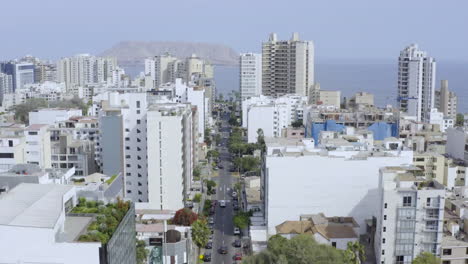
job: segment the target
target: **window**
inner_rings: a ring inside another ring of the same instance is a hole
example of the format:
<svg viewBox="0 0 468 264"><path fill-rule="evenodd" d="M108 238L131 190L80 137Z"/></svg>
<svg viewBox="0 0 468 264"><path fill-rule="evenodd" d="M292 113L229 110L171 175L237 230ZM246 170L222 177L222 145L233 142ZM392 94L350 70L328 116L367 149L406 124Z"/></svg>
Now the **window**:
<svg viewBox="0 0 468 264"><path fill-rule="evenodd" d="M141 133L142 132L138 129L137 128L137 133Z"/></svg>
<svg viewBox="0 0 468 264"><path fill-rule="evenodd" d="M384 225L383 229L383 232L386 232L386 227Z"/></svg>
<svg viewBox="0 0 468 264"><path fill-rule="evenodd" d="M332 242L332 247L335 247L336 249L336 242Z"/></svg>
<svg viewBox="0 0 468 264"><path fill-rule="evenodd" d="M136 107L139 108L140 108L140 101L136 101Z"/></svg>
<svg viewBox="0 0 468 264"><path fill-rule="evenodd" d="M410 207L412 204L412 197L410 196L407 196L403 197L403 206L406 207Z"/></svg>
<svg viewBox="0 0 468 264"><path fill-rule="evenodd" d="M8 141L9 147L13 147L13 140L10 140Z"/></svg>
<svg viewBox="0 0 468 264"><path fill-rule="evenodd" d="M14 153L0 153L0 158L14 158Z"/></svg>
<svg viewBox="0 0 468 264"><path fill-rule="evenodd" d="M127 137L126 136L125 141L130 141L130 139L131 138Z"/></svg>
<svg viewBox="0 0 468 264"><path fill-rule="evenodd" d="M382 250L382 255L385 255L385 250Z"/></svg>
<svg viewBox="0 0 468 264"><path fill-rule="evenodd" d="M126 150L130 150L130 146L126 146Z"/></svg>
<svg viewBox="0 0 468 264"><path fill-rule="evenodd" d="M126 164L126 167L129 168L132 166L130 164Z"/></svg>
<svg viewBox="0 0 468 264"><path fill-rule="evenodd" d="M466 249L466 253L468 256L468 246Z"/></svg>
<svg viewBox="0 0 468 264"><path fill-rule="evenodd" d="M385 210L387 207L387 203L385 203L384 206Z"/></svg>
<svg viewBox="0 0 468 264"><path fill-rule="evenodd" d="M138 119L137 122L137 124L141 124L141 120Z"/></svg>
<svg viewBox="0 0 468 264"><path fill-rule="evenodd" d="M126 155L126 159L130 159L131 157L131 155Z"/></svg>
<svg viewBox="0 0 468 264"><path fill-rule="evenodd" d="M131 173L126 173L126 176L131 176Z"/></svg>
<svg viewBox="0 0 468 264"><path fill-rule="evenodd" d="M446 255L452 255L452 249L443 249L443 253L444 257Z"/></svg>
<svg viewBox="0 0 468 264"><path fill-rule="evenodd" d="M132 193L132 191L131 190L127 190L127 193Z"/></svg>
<svg viewBox="0 0 468 264"><path fill-rule="evenodd" d="M384 220L387 220L387 215L384 215Z"/></svg>
<svg viewBox="0 0 468 264"><path fill-rule="evenodd" d="M445 260L441 263L444 264L450 264L450 261L449 260Z"/></svg>
<svg viewBox="0 0 468 264"><path fill-rule="evenodd" d="M382 244L385 244L386 240L384 237L382 240Z"/></svg>
<svg viewBox="0 0 468 264"><path fill-rule="evenodd" d="M30 135L38 135L38 132L34 131L31 131L27 133Z"/></svg>
<svg viewBox="0 0 468 264"><path fill-rule="evenodd" d="M130 132L130 130L131 129L127 128L126 127L125 132Z"/></svg>
<svg viewBox="0 0 468 264"><path fill-rule="evenodd" d="M404 256L396 256L396 262L399 263L403 263L404 261Z"/></svg>

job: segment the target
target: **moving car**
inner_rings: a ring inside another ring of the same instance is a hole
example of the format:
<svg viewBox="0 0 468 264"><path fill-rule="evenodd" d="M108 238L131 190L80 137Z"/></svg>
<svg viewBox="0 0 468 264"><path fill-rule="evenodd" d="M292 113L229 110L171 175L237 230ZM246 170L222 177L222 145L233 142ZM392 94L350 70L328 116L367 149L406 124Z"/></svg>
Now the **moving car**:
<svg viewBox="0 0 468 264"><path fill-rule="evenodd" d="M234 260L239 261L237 260L242 260L242 254L240 253L236 253L234 256Z"/></svg>
<svg viewBox="0 0 468 264"><path fill-rule="evenodd" d="M236 247L240 248L242 245L241 240L237 239L234 241L234 247Z"/></svg>
<svg viewBox="0 0 468 264"><path fill-rule="evenodd" d="M228 250L226 246L223 246L219 248L218 252L221 254L227 254L228 252Z"/></svg>
<svg viewBox="0 0 468 264"><path fill-rule="evenodd" d="M226 206L226 201L225 200L221 200L219 203L219 204L221 208L225 208Z"/></svg>

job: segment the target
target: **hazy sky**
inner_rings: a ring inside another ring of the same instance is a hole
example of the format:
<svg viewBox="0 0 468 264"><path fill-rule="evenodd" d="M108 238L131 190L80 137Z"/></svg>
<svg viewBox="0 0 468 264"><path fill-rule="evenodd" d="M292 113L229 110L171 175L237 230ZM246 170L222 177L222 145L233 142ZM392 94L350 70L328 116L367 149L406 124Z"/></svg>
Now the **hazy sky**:
<svg viewBox="0 0 468 264"><path fill-rule="evenodd" d="M0 50L0 59L9 59L29 54L44 58L56 58L85 52L96 54L123 40L138 40L145 41L168 40L224 43L241 52L260 51L261 42L267 39L270 32L277 32L280 39L290 38L291 32L298 31L302 39L314 40L317 59L332 58L363 58L368 59L395 58L405 45L414 42L436 59L455 59L468 61L468 0L335 0L281 0L127 0L17 0L1 1Z"/></svg>

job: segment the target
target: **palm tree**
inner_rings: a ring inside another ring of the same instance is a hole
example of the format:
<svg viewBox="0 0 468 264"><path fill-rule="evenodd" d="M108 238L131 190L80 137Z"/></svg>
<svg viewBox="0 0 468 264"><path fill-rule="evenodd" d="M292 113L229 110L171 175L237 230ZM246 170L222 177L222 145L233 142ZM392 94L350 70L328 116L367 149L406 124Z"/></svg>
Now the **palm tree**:
<svg viewBox="0 0 468 264"><path fill-rule="evenodd" d="M366 259L365 251L365 247L357 241L353 242L351 242L351 241L347 243L347 248L344 254L345 254L345 258L349 264L359 264L365 261Z"/></svg>

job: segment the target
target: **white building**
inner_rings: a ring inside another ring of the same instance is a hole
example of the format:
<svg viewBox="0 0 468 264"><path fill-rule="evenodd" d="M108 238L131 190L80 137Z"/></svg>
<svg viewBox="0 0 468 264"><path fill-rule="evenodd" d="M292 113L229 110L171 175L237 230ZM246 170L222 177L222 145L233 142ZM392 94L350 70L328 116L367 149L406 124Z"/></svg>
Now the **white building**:
<svg viewBox="0 0 468 264"><path fill-rule="evenodd" d="M377 218L377 225L375 239L375 252L377 263L411 263L413 259L423 252L429 252L440 257L440 244L442 241L443 221L444 217L445 191L444 186L435 181L426 181L424 177L418 176L421 171L415 167L405 167L393 166L380 169L380 176L378 192L379 193L375 200L379 203L379 212L376 214Z"/></svg>
<svg viewBox="0 0 468 264"><path fill-rule="evenodd" d="M61 83L51 82L47 81L42 83L28 84L21 89L11 93L6 93L3 97L2 106L7 109L19 104L25 103L27 99L34 98L43 99L49 102L58 101L64 99L66 96L66 91L65 84Z"/></svg>
<svg viewBox="0 0 468 264"><path fill-rule="evenodd" d="M14 92L13 91L13 87L12 76L7 74L1 73L0 71L0 100L4 101L3 100L4 93L5 94ZM3 103L2 106L4 106Z"/></svg>
<svg viewBox="0 0 468 264"><path fill-rule="evenodd" d="M257 133L258 129L262 129L265 137L280 137L282 130L290 126L292 122L303 119L303 111L304 106L307 102L307 97L293 94L289 94L277 98L267 97L265 96L253 97L243 100L242 105L242 126L248 129L248 142L252 143L257 141Z"/></svg>
<svg viewBox="0 0 468 264"><path fill-rule="evenodd" d="M262 95L277 97L286 94L294 93L304 96L308 96L308 90L314 83L314 45L312 41L304 41L299 39L299 34L295 32L290 40L278 40L276 34L272 33L268 41L263 43L262 48Z"/></svg>
<svg viewBox="0 0 468 264"><path fill-rule="evenodd" d="M446 153L451 157L455 159L458 159L468 161L468 150L467 146L468 134L466 130L462 128L456 127L458 128L451 128L447 129L447 130Z"/></svg>
<svg viewBox="0 0 468 264"><path fill-rule="evenodd" d="M43 108L29 113L29 124L42 124L53 125L58 122L68 120L72 117L77 116L82 116L82 109L72 109L52 108Z"/></svg>
<svg viewBox="0 0 468 264"><path fill-rule="evenodd" d="M439 126L441 132L445 132L448 128L450 128L454 127L454 119L449 117L450 116L444 116L444 112L439 112L436 108L432 108L430 112L427 113L425 121L430 124L434 124Z"/></svg>
<svg viewBox="0 0 468 264"><path fill-rule="evenodd" d="M97 57L86 54L80 54L73 57L63 58L57 62L57 80L66 84L67 90L73 86L84 86L89 84L104 83L109 79L112 78L112 71L117 68L117 60L113 57Z"/></svg>
<svg viewBox="0 0 468 264"><path fill-rule="evenodd" d="M352 216L359 225L361 234L365 233L366 225L365 220L372 219L378 212L380 205L378 197L378 172L380 167L389 166L397 166L403 164L410 164L413 159L413 152L402 147L402 143L397 139L387 138L381 145L369 146L364 142L350 142L341 138L328 140L326 147L314 148L314 142L308 139L296 140L281 138L272 139L266 138L267 151L265 160L263 189L266 212L266 220L269 234L273 236L276 226L289 219L297 219L304 214L315 214L322 213L335 216Z"/></svg>
<svg viewBox="0 0 468 264"><path fill-rule="evenodd" d="M160 85L169 82L174 81L171 73L172 73L171 67L175 67L174 63L178 60L176 58L167 53L165 54L156 56L152 58L145 59L145 75L151 76L154 82L152 88L158 89Z"/></svg>
<svg viewBox="0 0 468 264"><path fill-rule="evenodd" d="M245 53L240 55L240 86L241 100L248 99L246 98L260 96L262 92L262 59L261 54L251 53Z"/></svg>
<svg viewBox="0 0 468 264"><path fill-rule="evenodd" d="M95 97L94 101L99 103L102 109L99 113L100 137L99 141L103 173L107 175L112 175L122 173L124 177L125 187L125 196L135 202L148 202L147 175L147 141L146 116L147 106L146 93L126 93L108 92Z"/></svg>
<svg viewBox="0 0 468 264"><path fill-rule="evenodd" d="M440 90L435 92L435 107L447 117L454 119L456 118L458 101L457 95L452 91L449 90L448 85L448 80L441 80L441 86Z"/></svg>
<svg viewBox="0 0 468 264"><path fill-rule="evenodd" d="M147 113L147 130L152 132L148 134L147 144L148 146L148 166L148 200L150 208L159 209L177 210L184 207L185 195L189 190L192 179L193 164L192 163L192 115L189 105L183 104L152 105Z"/></svg>
<svg viewBox="0 0 468 264"><path fill-rule="evenodd" d="M42 168L51 168L51 136L48 130L49 126L42 124L34 124L27 127L24 132L25 137L26 141L26 163L39 165Z"/></svg>
<svg viewBox="0 0 468 264"><path fill-rule="evenodd" d="M24 135L24 128L17 125L5 125L0 127L0 172L7 171L17 164L22 163L26 163L26 143Z"/></svg>
<svg viewBox="0 0 468 264"><path fill-rule="evenodd" d="M319 93L319 100L318 104L324 105L327 106L332 106L335 108L339 109L341 105L341 91L332 91L320 90Z"/></svg>
<svg viewBox="0 0 468 264"><path fill-rule="evenodd" d="M426 52L420 50L416 44L412 44L400 52L399 60L398 85L399 106L401 111L411 116L415 116L418 121L422 121L428 112L434 107L435 99L435 87L436 65L434 58L428 57Z"/></svg>

